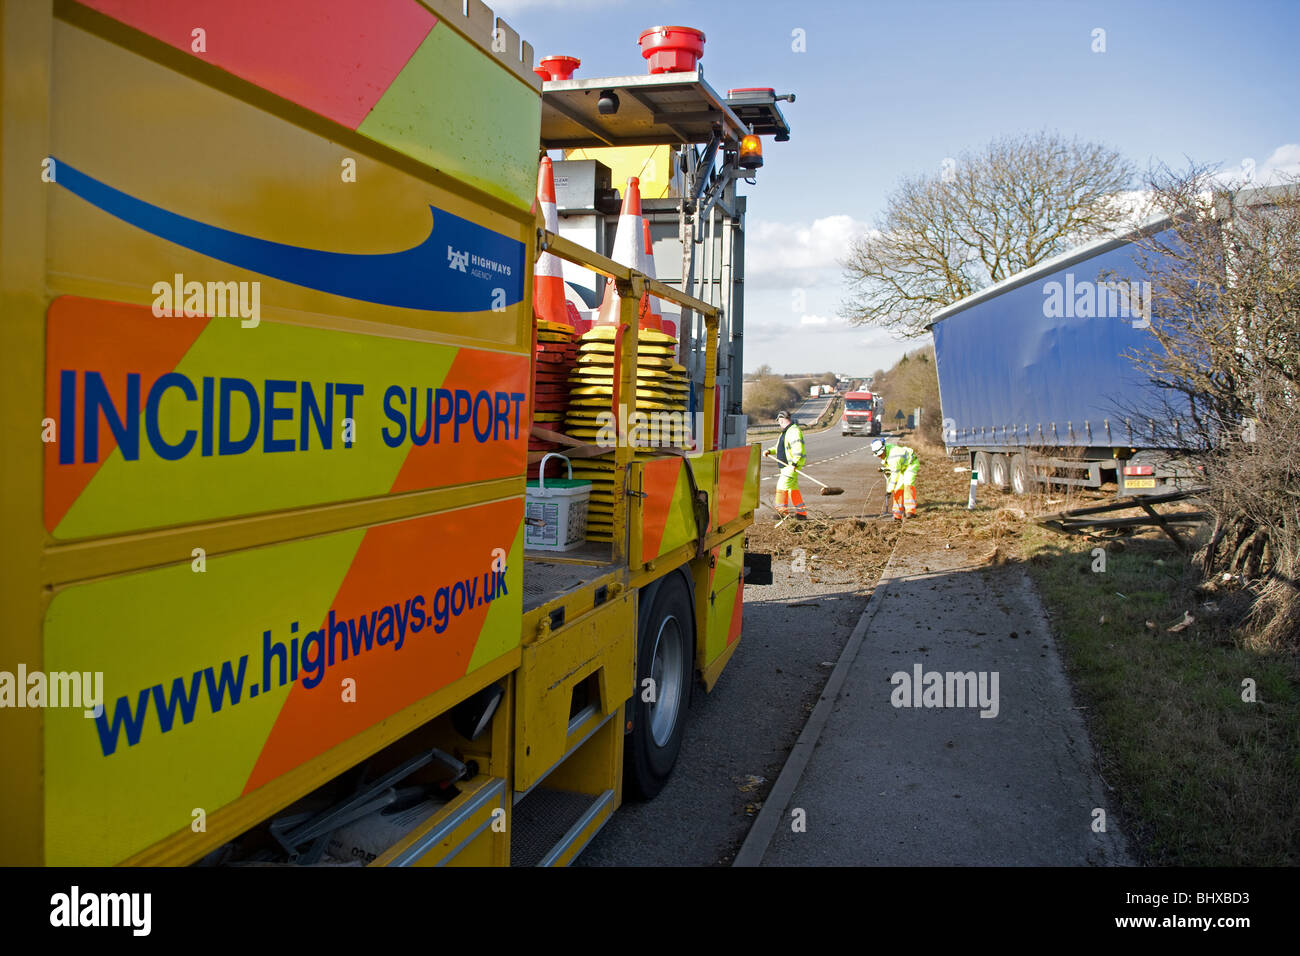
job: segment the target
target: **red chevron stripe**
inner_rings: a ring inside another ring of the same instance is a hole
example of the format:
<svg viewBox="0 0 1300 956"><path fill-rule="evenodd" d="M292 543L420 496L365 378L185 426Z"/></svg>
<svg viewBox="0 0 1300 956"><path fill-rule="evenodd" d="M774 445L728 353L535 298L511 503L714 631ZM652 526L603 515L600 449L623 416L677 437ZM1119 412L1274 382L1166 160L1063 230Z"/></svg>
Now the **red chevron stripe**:
<svg viewBox="0 0 1300 956"><path fill-rule="evenodd" d="M272 0L80 0L86 6L354 130L377 103L438 20L415 0ZM202 50L196 30L202 30Z"/></svg>

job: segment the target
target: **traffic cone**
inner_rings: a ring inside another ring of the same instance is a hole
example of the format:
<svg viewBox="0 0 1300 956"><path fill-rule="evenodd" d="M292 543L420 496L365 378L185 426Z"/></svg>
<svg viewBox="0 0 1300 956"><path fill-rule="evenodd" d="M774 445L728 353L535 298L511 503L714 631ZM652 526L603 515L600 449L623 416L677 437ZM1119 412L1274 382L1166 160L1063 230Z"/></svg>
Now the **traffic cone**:
<svg viewBox="0 0 1300 956"><path fill-rule="evenodd" d="M639 180L633 176L628 181L620 215L617 225L611 258L621 264L642 272L647 272L644 234ZM603 299L594 325L617 325L619 321L619 300L615 284L607 280Z"/></svg>
<svg viewBox="0 0 1300 956"><path fill-rule="evenodd" d="M647 294L644 298L641 311L640 328L644 329L663 330L664 321L658 303L658 298L652 295ZM644 238L645 272L651 279L657 279L653 255L653 247L648 220L643 217L642 222Z"/></svg>
<svg viewBox="0 0 1300 956"><path fill-rule="evenodd" d="M561 261L550 252L543 252L537 262L534 275L534 313L537 318L569 327L574 326L567 307ZM558 234L558 218L554 184L552 159L543 156L539 169L537 191L537 198L542 208L546 228L549 232Z"/></svg>
<svg viewBox="0 0 1300 956"><path fill-rule="evenodd" d="M530 423L552 431L561 429L568 402L568 378L576 359L577 344L573 311L567 300L560 259L548 252L543 252L536 263L534 274L533 326L534 368ZM558 218L551 158L545 156L539 165L537 199L541 206L546 229L558 235ZM529 458L528 477L536 477L539 459L546 453L561 447L556 443L530 434L528 446Z"/></svg>

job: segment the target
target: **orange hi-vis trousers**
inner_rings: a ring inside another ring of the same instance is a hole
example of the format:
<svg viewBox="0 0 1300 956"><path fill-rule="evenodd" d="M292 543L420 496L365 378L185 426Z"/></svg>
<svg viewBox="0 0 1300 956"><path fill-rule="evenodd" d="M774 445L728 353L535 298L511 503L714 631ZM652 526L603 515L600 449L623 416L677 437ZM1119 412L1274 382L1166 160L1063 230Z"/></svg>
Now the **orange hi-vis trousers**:
<svg viewBox="0 0 1300 956"><path fill-rule="evenodd" d="M775 501L776 509L779 513L784 515L792 512L806 517L806 509L802 495L798 487L789 491L779 490L775 491Z"/></svg>
<svg viewBox="0 0 1300 956"><path fill-rule="evenodd" d="M896 520L903 520L904 514L908 517L914 517L916 512L916 495L915 484L905 484L895 489L891 496L893 516Z"/></svg>

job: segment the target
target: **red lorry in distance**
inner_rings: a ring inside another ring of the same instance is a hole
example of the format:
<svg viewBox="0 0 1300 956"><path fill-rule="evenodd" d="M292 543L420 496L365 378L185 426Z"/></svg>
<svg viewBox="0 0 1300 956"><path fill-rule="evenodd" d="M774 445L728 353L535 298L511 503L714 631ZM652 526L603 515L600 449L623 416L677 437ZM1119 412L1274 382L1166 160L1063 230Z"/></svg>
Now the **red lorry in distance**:
<svg viewBox="0 0 1300 956"><path fill-rule="evenodd" d="M842 435L856 434L879 435L881 431L879 408L880 404L879 397L868 391L852 391L845 393L845 409L842 416L841 425Z"/></svg>

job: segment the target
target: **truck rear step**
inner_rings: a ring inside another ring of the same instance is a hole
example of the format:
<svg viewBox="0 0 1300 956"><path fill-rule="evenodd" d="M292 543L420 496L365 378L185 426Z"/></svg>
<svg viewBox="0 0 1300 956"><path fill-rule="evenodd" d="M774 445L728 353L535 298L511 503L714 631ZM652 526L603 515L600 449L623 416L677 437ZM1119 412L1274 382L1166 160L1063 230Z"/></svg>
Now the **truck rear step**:
<svg viewBox="0 0 1300 956"><path fill-rule="evenodd" d="M607 789L596 795L537 787L514 807L511 847L511 866L550 866L567 864L586 845L612 813L615 802L615 790Z"/></svg>

